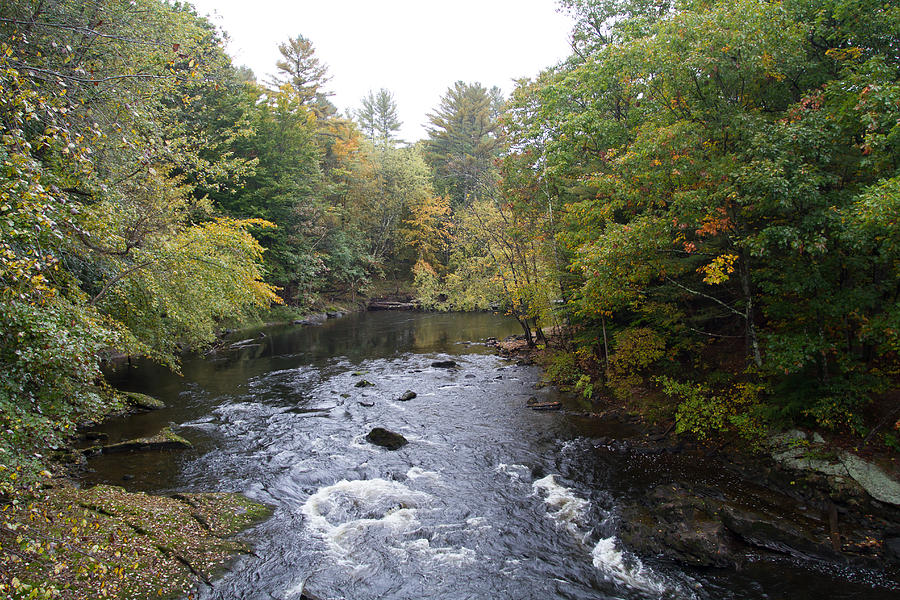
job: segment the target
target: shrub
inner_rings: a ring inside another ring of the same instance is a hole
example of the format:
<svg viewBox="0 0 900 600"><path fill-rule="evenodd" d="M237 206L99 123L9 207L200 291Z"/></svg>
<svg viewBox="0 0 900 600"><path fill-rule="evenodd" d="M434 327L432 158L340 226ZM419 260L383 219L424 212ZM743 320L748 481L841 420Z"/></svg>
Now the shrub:
<svg viewBox="0 0 900 600"><path fill-rule="evenodd" d="M692 382L679 382L667 377L660 377L655 380L661 384L664 394L679 401L676 413L676 433L689 432L702 440L730 431L735 433L756 447L763 441L766 428L760 412L760 395L764 389L760 384L738 383L719 391L714 390L704 384Z"/></svg>
<svg viewBox="0 0 900 600"><path fill-rule="evenodd" d="M623 400L627 399L633 388L641 384L643 380L643 375L650 366L664 356L665 350L665 342L659 334L648 328L631 328L618 333L615 338L615 344L616 350L609 360L608 382L616 397Z"/></svg>

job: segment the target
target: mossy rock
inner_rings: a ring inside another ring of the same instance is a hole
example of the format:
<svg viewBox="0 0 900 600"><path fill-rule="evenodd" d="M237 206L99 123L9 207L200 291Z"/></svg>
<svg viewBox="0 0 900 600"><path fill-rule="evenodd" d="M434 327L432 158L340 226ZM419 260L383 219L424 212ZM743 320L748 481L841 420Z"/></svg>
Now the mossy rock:
<svg viewBox="0 0 900 600"><path fill-rule="evenodd" d="M172 432L169 427L165 427L158 433L152 436L134 439L105 446L100 450L105 454L136 451L158 450L188 449L193 448L193 444L186 439Z"/></svg>
<svg viewBox="0 0 900 600"><path fill-rule="evenodd" d="M125 399L127 406L142 410L159 410L166 407L165 403L158 399L143 393L133 392L129 392L120 392Z"/></svg>
<svg viewBox="0 0 900 600"><path fill-rule="evenodd" d="M50 585L66 591L63 597L78 598L110 597L116 598L182 598L200 583L208 584L226 569L236 555L251 551L246 543L232 538L234 534L268 517L272 509L235 493L194 494L171 497L126 492L122 487L103 485L84 490L65 485L41 491L40 495L10 509L5 516L7 522L23 524L16 529L30 544L0 545L0 563L8 567L9 575L28 585ZM65 539L66 544L47 544L46 540Z"/></svg>

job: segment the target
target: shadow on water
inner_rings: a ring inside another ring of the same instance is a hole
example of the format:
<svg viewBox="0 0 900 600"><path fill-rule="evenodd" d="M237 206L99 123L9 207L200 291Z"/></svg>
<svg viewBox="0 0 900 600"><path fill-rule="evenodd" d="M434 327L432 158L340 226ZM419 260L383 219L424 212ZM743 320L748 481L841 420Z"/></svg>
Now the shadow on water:
<svg viewBox="0 0 900 600"><path fill-rule="evenodd" d="M726 476L674 457L640 457L611 452L594 440L615 434L580 416L526 410L527 398L556 399L552 388L535 389L539 370L500 359L479 341L518 333L515 321L489 314L376 313L349 316L317 327L275 327L242 334L240 348L210 357L185 360L182 377L147 363L118 372L110 379L120 388L149 393L167 402L167 409L111 422L104 427L112 441L144 435L168 424L195 444L193 451L103 456L93 459L85 483L107 482L149 492L236 490L276 507L273 517L247 534L256 549L204 595L220 599L299 599L304 587L320 598L399 599L697 598L888 599L897 593L859 572L838 573L790 562L752 562L742 571L698 571L635 556L616 541L617 505L649 486L687 477L714 486L735 487ZM394 453L366 443L364 434L377 425L403 434L410 443ZM452 358L460 364L454 370L431 367L433 360ZM418 393L410 402L397 400L408 389ZM369 388L355 386L362 378L375 384Z"/></svg>

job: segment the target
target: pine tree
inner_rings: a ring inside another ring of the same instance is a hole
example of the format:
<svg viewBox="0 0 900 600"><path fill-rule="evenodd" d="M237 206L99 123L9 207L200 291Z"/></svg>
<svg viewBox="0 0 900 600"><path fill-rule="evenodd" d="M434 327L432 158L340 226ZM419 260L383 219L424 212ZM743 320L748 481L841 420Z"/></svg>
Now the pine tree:
<svg viewBox="0 0 900 600"><path fill-rule="evenodd" d="M336 107L326 98L331 94L324 91L323 86L331 79L327 74L327 67L315 55L315 51L311 41L302 35L298 36L278 45L278 49L282 57L276 64L278 71L270 80L270 86L277 90L285 85L290 85L296 93L302 104L311 107L318 117L330 116L336 113Z"/></svg>
<svg viewBox="0 0 900 600"><path fill-rule="evenodd" d="M496 133L498 116L502 105L502 95L499 88L486 89L480 83L468 84L458 80L446 93L434 114L428 115L431 126L428 131L430 139L426 141L426 157L435 174L435 183L439 193L450 197L454 206L469 204L476 198L495 186L496 174L493 164L498 152L499 144Z"/></svg>
<svg viewBox="0 0 900 600"><path fill-rule="evenodd" d="M356 114L362 130L375 146L384 147L393 147L398 140L395 134L402 124L398 117L398 109L393 94L385 88L381 88L376 95L371 91L361 101L362 107Z"/></svg>

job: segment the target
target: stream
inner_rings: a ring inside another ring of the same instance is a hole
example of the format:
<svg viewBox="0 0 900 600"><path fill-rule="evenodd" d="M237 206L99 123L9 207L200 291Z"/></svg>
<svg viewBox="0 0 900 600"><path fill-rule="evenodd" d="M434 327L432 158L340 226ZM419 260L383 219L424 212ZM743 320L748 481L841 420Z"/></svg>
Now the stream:
<svg viewBox="0 0 900 600"><path fill-rule="evenodd" d="M205 358L186 359L181 377L150 363L122 369L109 378L117 387L150 394L166 402L167 409L115 420L103 425L112 442L141 436L167 425L196 445L192 451L105 455L92 459L83 485L106 483L157 493L184 491L235 491L275 507L274 516L243 535L255 545L255 554L240 558L226 575L201 593L207 599L299 599L303 591L322 599L704 599L896 599L899 588L876 573L790 559L750 558L743 569L692 569L632 554L617 541L618 505L649 487L678 479L723 489L751 485L693 458L614 452L598 440L638 434L626 424L604 424L571 411L542 412L526 409L527 398L560 399L554 387L536 389L540 370L498 357L483 339L518 333L515 321L497 315L382 312L351 315L314 327L282 326L241 333L241 347ZM374 426L400 432L410 444L390 452L364 440ZM432 367L433 360L456 360L456 369ZM408 389L418 394L412 401L396 401ZM362 379L375 385L356 387ZM562 398L573 409L575 400Z"/></svg>

